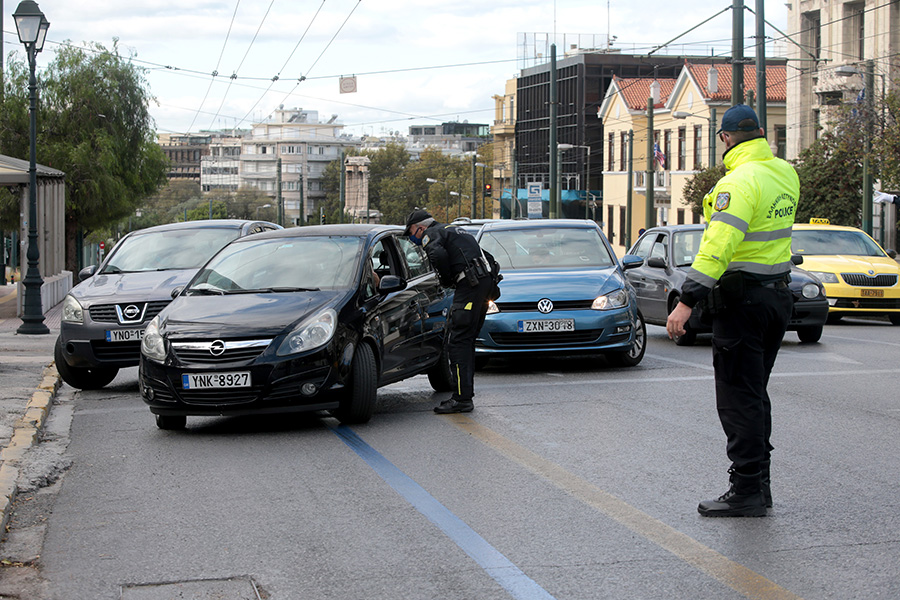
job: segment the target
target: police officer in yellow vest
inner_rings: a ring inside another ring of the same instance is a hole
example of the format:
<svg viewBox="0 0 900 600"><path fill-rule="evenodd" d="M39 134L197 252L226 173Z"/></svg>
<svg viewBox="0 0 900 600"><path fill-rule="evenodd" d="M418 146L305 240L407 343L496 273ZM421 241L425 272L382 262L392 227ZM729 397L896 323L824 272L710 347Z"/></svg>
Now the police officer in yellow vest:
<svg viewBox="0 0 900 600"><path fill-rule="evenodd" d="M799 181L795 169L785 161L774 157L753 108L736 104L725 113L718 135L727 148L723 158L727 172L703 201L707 227L685 283L681 299L667 320L668 336L681 335L695 305L713 319L713 356L717 409L727 440L727 455L731 461L729 490L717 499L702 501L697 508L702 516L764 516L772 503L769 481L771 417L771 405L766 387L792 311L792 296L787 284L790 276L791 230L799 196Z"/></svg>

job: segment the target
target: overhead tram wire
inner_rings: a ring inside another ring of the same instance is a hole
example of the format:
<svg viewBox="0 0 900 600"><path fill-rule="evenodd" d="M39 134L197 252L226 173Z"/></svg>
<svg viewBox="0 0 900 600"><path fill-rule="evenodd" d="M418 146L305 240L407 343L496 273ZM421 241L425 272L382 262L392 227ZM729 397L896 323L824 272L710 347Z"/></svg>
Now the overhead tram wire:
<svg viewBox="0 0 900 600"><path fill-rule="evenodd" d="M307 76L313 69L343 29L346 24L359 6L362 0L358 0L338 29L334 34L325 47L310 67L306 70L307 75L303 75L299 78L297 80L292 89L287 93L279 104L284 104L287 99L291 97L300 83L308 78ZM251 112L262 99L265 95L265 94L251 107ZM247 117L245 116L241 123Z"/></svg>
<svg viewBox="0 0 900 600"><path fill-rule="evenodd" d="M229 92L232 84L237 77L237 73L241 68L254 44L270 12L275 0L271 0L271 1L253 37L248 46L246 51L237 68L229 78L229 82L224 93L219 107L216 111L217 115L220 113ZM215 122L215 118L214 118L209 128L209 129L213 129Z"/></svg>
<svg viewBox="0 0 900 600"><path fill-rule="evenodd" d="M210 79L209 84L203 99L200 104L190 125L184 133L189 134L193 127L208 97L218 72L232 29L241 0L237 0L228 30L215 68Z"/></svg>

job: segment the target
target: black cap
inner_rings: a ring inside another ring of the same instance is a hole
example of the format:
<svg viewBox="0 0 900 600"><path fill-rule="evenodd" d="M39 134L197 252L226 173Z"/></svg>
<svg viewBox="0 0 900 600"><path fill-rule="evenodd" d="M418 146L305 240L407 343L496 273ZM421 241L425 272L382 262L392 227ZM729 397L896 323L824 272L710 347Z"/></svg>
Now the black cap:
<svg viewBox="0 0 900 600"><path fill-rule="evenodd" d="M408 235L410 231L410 227L424 220L428 219L433 217L424 209L415 208L406 219L406 227L405 234Z"/></svg>
<svg viewBox="0 0 900 600"><path fill-rule="evenodd" d="M760 128L759 120L755 111L749 106L742 104L738 104L728 109L724 114L721 125L717 133L736 131L754 131ZM747 121L752 121L752 123L746 122ZM744 122L743 126L739 125Z"/></svg>

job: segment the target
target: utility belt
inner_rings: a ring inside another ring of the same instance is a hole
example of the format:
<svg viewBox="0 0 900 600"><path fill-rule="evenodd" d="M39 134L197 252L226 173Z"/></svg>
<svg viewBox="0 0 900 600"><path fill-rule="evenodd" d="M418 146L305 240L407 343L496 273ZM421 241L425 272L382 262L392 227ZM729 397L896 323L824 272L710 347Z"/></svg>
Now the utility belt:
<svg viewBox="0 0 900 600"><path fill-rule="evenodd" d="M455 281L459 283L466 280L470 286L477 286L480 279L491 275L491 270L485 258L479 256L469 261L469 265L457 275Z"/></svg>
<svg viewBox="0 0 900 600"><path fill-rule="evenodd" d="M774 281L764 282L745 276L740 271L730 271L723 274L701 305L702 310L709 315L715 315L729 308L733 308L743 302L746 290L755 288L786 289L791 276L787 274L782 278Z"/></svg>

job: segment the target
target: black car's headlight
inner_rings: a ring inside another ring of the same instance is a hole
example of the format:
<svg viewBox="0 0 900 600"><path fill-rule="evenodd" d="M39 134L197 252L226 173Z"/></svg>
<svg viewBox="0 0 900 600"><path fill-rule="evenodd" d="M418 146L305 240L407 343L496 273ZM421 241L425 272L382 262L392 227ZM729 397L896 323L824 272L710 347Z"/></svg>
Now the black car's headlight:
<svg viewBox="0 0 900 600"><path fill-rule="evenodd" d="M282 341L276 353L278 357L312 350L327 344L332 338L336 329L337 321L337 312L333 309L329 308L304 321Z"/></svg>
<svg viewBox="0 0 900 600"><path fill-rule="evenodd" d="M149 359L159 362L163 362L165 358L165 347L163 338L159 331L159 316L152 319L148 324L141 342L141 351L143 355Z"/></svg>
<svg viewBox="0 0 900 600"><path fill-rule="evenodd" d="M82 305L72 296L67 294L64 299L63 303L61 319L63 322L77 324L83 324L84 320L84 313Z"/></svg>
<svg viewBox="0 0 900 600"><path fill-rule="evenodd" d="M591 309L596 310L607 310L624 307L628 305L628 295L625 289L620 288L608 294L599 296L592 303Z"/></svg>
<svg viewBox="0 0 900 600"><path fill-rule="evenodd" d="M820 293L820 288L818 284L812 283L807 283L803 285L801 292L804 298L811 299L818 297Z"/></svg>

